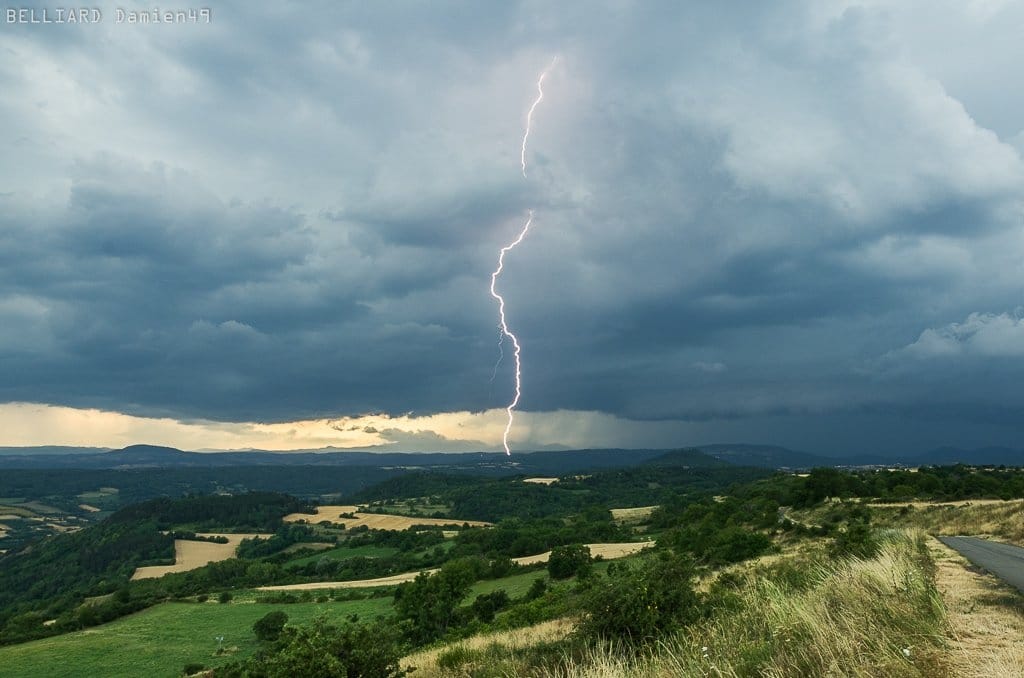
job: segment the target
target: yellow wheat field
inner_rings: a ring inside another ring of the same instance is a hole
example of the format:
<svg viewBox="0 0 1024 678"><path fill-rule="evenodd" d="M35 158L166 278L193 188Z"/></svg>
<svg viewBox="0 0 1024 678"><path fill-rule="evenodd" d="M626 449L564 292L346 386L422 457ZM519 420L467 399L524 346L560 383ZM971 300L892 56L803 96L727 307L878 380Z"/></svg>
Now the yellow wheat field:
<svg viewBox="0 0 1024 678"><path fill-rule="evenodd" d="M627 508L615 508L610 510L612 516L614 520L622 522L638 522L648 518L657 507L658 506L647 506Z"/></svg>
<svg viewBox="0 0 1024 678"><path fill-rule="evenodd" d="M207 537L222 536L228 539L227 543L217 543L201 541L181 540L175 540L175 561L174 565L140 567L133 573L132 580L162 577L166 574L188 571L202 567L210 563L228 559L234 557L236 549L243 539L252 538L268 538L273 535L265 534L201 534L200 536Z"/></svg>
<svg viewBox="0 0 1024 678"><path fill-rule="evenodd" d="M465 524L475 527L485 527L493 525L489 522L454 519L442 519L369 513L360 512L358 506L325 505L317 507L317 514L293 513L284 517L284 522L296 522L303 521L313 524L326 520L338 524L343 524L347 530L365 526L369 529L401 531L415 525L446 526L461 526ZM354 518L342 517L342 514L355 514Z"/></svg>
<svg viewBox="0 0 1024 678"><path fill-rule="evenodd" d="M655 546L655 541L647 541L643 542L607 543L598 543L586 544L593 558L600 557L606 560L621 558L637 553L644 549ZM552 551L548 551L537 555L513 558L514 562L521 565L529 565L547 562Z"/></svg>

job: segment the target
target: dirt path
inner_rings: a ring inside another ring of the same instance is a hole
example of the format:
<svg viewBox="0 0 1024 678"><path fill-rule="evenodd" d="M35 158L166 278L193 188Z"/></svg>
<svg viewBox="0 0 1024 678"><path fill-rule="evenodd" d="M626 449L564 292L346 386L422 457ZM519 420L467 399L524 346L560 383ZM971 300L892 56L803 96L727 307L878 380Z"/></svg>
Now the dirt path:
<svg viewBox="0 0 1024 678"><path fill-rule="evenodd" d="M352 588L368 588L401 584L415 579L421 572L417 571L371 579L329 582L317 582L259 587L258 590L271 591L310 590ZM654 546L655 541L645 542L611 543L588 544L593 557L600 556L607 560L621 558L638 552L645 548ZM516 558L512 560L519 564L526 565L547 562L551 551L536 555ZM437 572L438 568L421 571L429 574Z"/></svg>
<svg viewBox="0 0 1024 678"><path fill-rule="evenodd" d="M952 662L956 676L967 678L1010 678L1024 675L1024 616L1021 596L1014 590L993 576L980 571L959 554L932 537L929 544L937 565L936 583L947 608L949 622L954 638L951 648Z"/></svg>
<svg viewBox="0 0 1024 678"><path fill-rule="evenodd" d="M301 584L280 585L259 587L258 590L265 591L295 591L329 589L362 588L369 588L396 585L414 580L421 572L417 571L370 579L347 581L321 582L313 582ZM438 571L437 567L421 571L427 574L432 574Z"/></svg>

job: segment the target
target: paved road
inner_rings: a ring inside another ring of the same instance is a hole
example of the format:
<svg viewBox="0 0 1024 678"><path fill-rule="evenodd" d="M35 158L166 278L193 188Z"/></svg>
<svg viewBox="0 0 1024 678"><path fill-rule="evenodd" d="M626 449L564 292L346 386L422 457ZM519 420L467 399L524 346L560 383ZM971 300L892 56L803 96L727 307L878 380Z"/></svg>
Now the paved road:
<svg viewBox="0 0 1024 678"><path fill-rule="evenodd" d="M943 543L959 552L973 564L986 570L1024 593L1024 548L972 537L938 537Z"/></svg>

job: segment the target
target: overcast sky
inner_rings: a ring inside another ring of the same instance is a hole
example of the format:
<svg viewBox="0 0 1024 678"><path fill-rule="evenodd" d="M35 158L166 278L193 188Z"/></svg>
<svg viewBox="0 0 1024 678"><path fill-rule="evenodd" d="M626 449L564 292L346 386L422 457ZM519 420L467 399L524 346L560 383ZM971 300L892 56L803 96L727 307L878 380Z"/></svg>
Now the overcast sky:
<svg viewBox="0 0 1024 678"><path fill-rule="evenodd" d="M512 447L669 447L716 442L775 443L822 453L923 450L939 445L1019 445L1024 428L1024 108L1024 3L999 1L692 3L619 2L216 3L210 23L122 25L110 4L97 25L0 23L0 403L0 445L161 443L197 448L353 446L416 450L498 449L513 381L508 358L498 367L497 312L487 286L499 252L535 209L533 231L507 258L499 286L523 348L523 412L511 433ZM529 137L529 179L520 174L520 143L538 75L557 56Z"/></svg>

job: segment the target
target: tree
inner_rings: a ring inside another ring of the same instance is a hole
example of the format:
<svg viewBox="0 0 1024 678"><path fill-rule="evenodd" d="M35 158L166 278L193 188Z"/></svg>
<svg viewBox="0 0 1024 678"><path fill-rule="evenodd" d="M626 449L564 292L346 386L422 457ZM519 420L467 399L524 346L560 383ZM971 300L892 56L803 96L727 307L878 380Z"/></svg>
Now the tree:
<svg viewBox="0 0 1024 678"><path fill-rule="evenodd" d="M468 558L448 562L436 574L421 573L411 582L403 584L396 589L394 606L398 617L412 622L409 634L414 643L426 643L444 636L455 617L458 606L468 592L471 584L477 577L476 562Z"/></svg>
<svg viewBox="0 0 1024 678"><path fill-rule="evenodd" d="M279 610L275 610L265 615L254 623L252 628L258 640L265 642L272 642L278 639L287 621L288 617L286 613Z"/></svg>
<svg viewBox="0 0 1024 678"><path fill-rule="evenodd" d="M591 556L589 547L585 545L576 544L557 547L553 549L548 561L548 570L552 579L565 579L573 576L590 563Z"/></svg>

